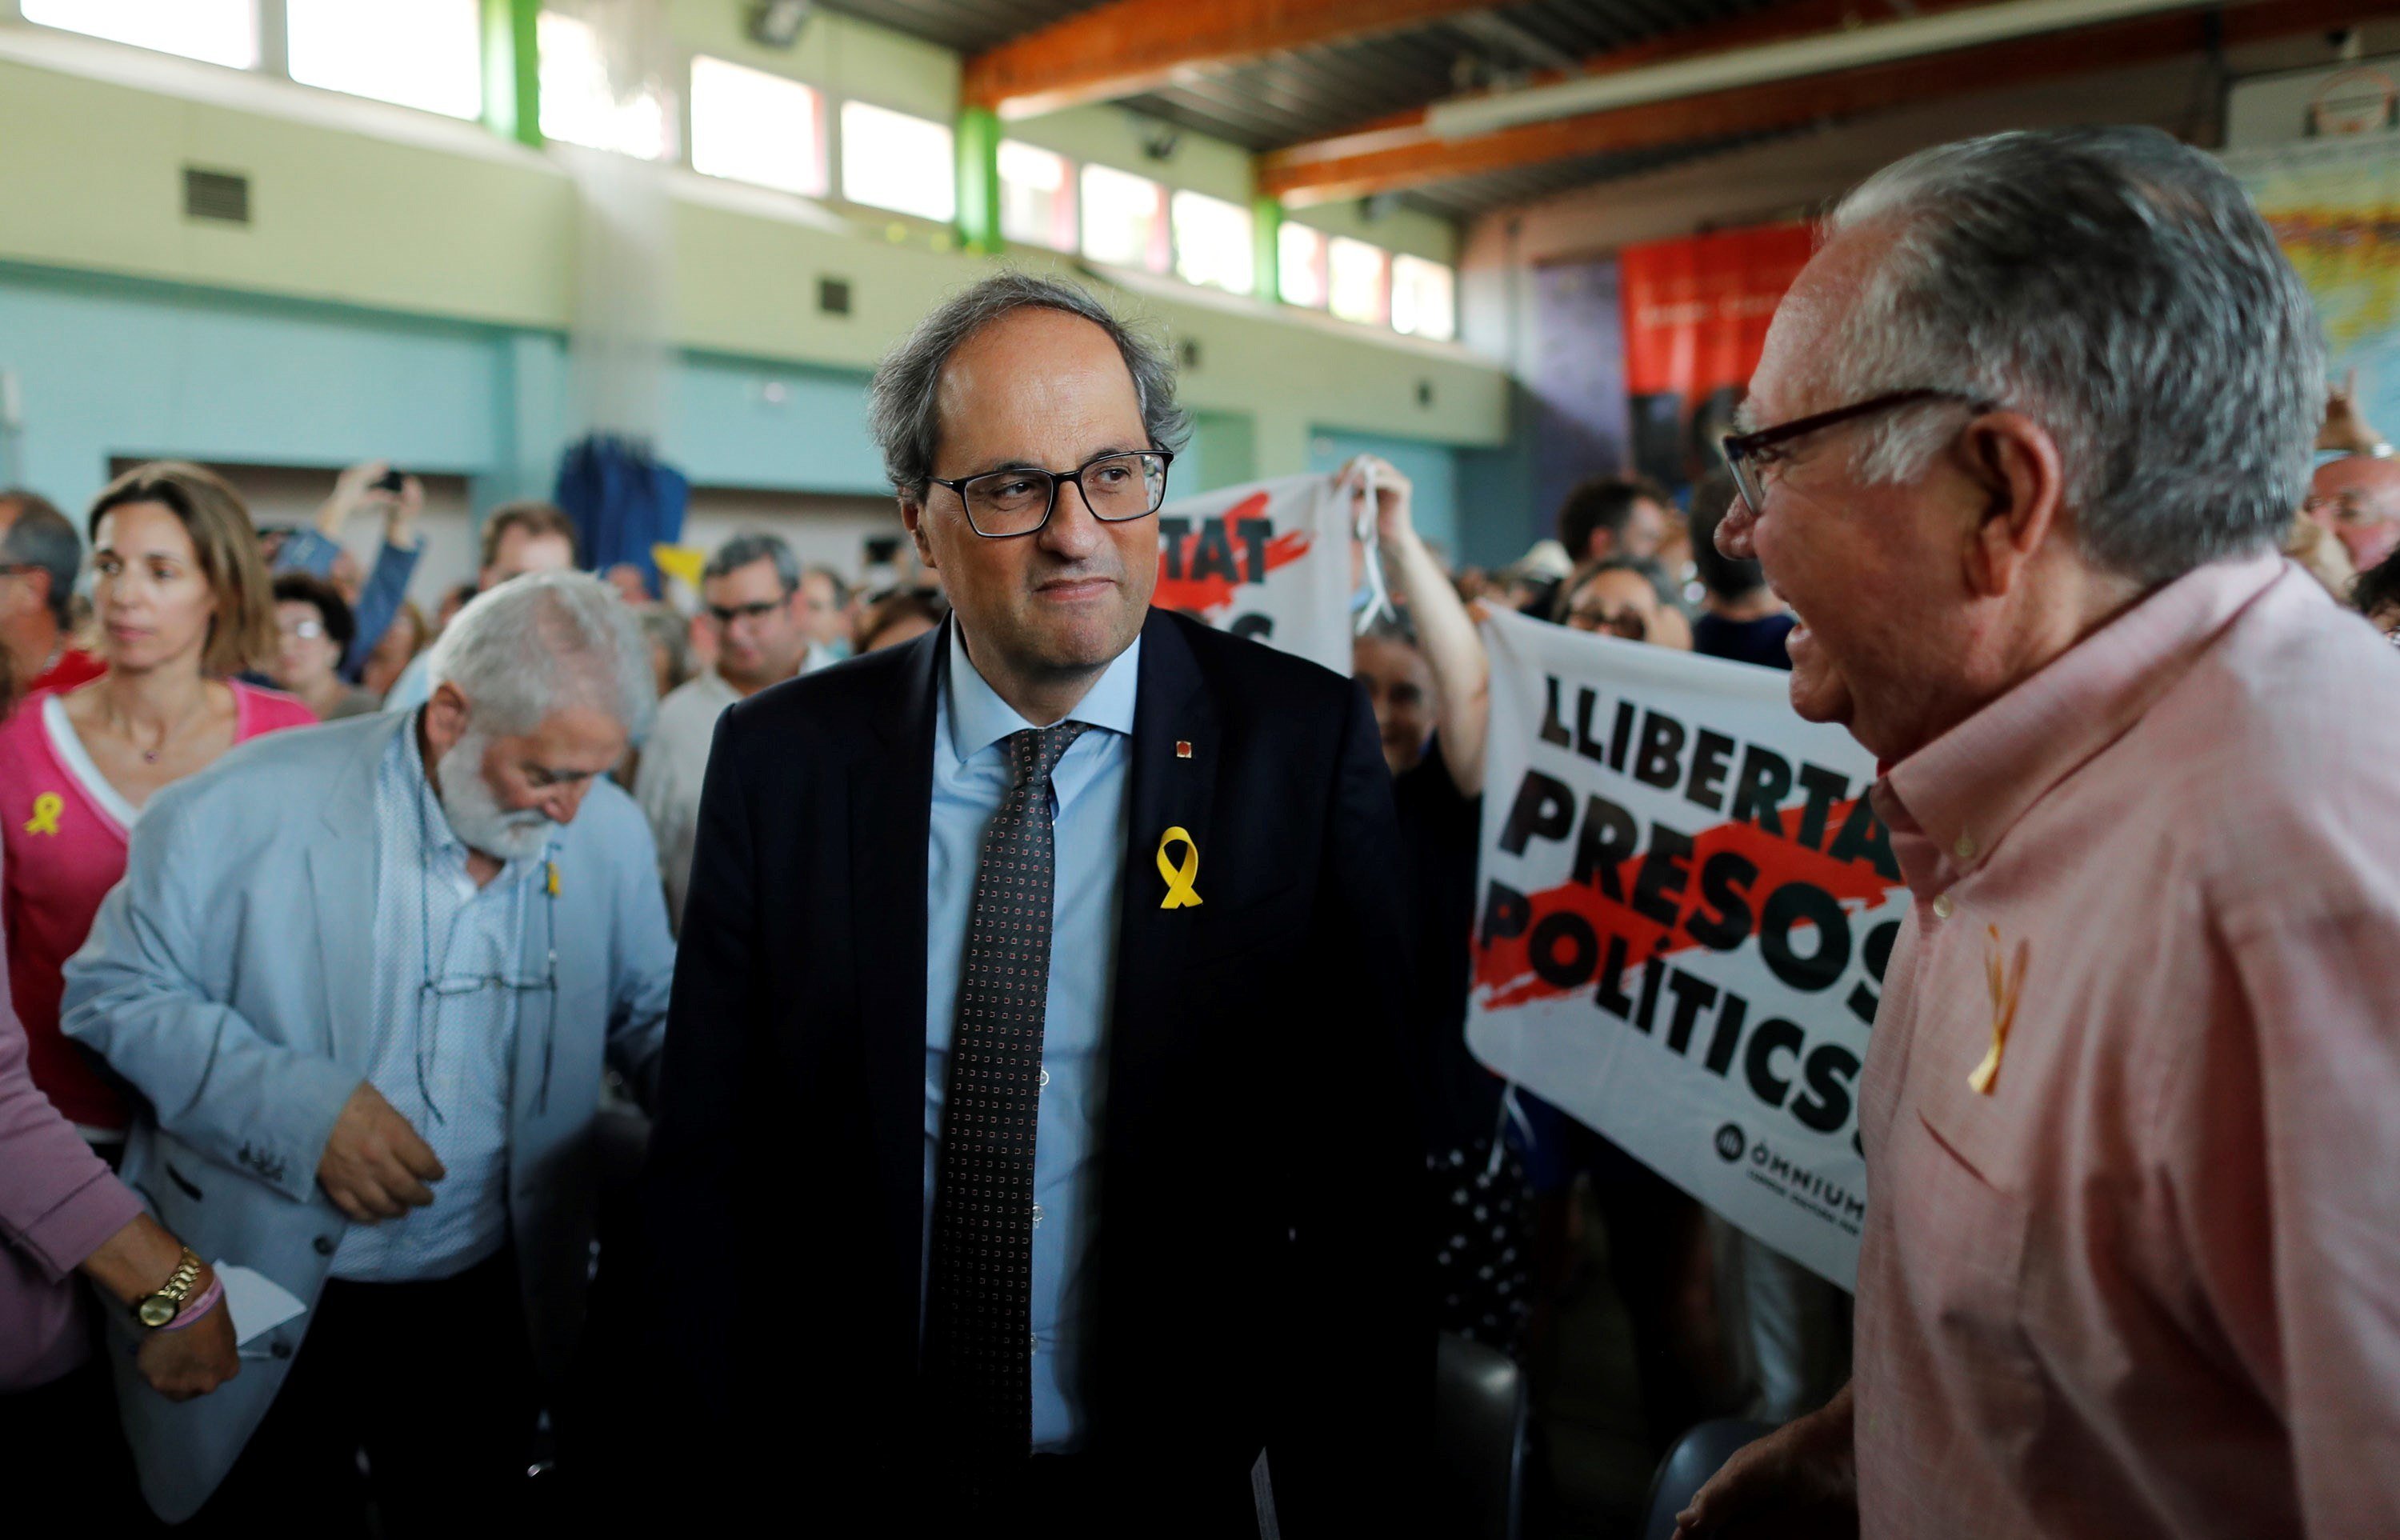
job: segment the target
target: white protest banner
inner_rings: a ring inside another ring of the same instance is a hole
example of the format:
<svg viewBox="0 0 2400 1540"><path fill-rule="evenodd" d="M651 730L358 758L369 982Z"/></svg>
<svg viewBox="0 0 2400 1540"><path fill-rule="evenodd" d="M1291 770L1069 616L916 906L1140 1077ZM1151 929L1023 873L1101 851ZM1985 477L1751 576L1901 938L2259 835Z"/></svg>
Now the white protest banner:
<svg viewBox="0 0 2400 1540"><path fill-rule="evenodd" d="M1336 494L1330 475L1306 475L1251 484L1176 500L1160 510L1161 569L1152 603L1301 656L1346 675L1351 672L1350 599L1354 584L1348 497Z"/></svg>
<svg viewBox="0 0 2400 1540"><path fill-rule="evenodd" d="M1845 1288L1853 1288L1866 1192L1855 1115L1858 1072L1906 897L1885 830L1865 798L1873 760L1841 728L1803 722L1789 706L1783 673L1501 616L1484 626L1493 672L1468 1044L1481 1061L1593 1127L1734 1224Z"/></svg>

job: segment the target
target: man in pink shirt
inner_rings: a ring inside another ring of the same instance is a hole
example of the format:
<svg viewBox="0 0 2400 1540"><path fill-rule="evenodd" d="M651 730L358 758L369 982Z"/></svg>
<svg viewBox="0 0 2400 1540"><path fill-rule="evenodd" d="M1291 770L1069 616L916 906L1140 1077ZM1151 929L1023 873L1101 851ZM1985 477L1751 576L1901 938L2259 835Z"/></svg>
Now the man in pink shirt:
<svg viewBox="0 0 2400 1540"><path fill-rule="evenodd" d="M1744 492L1718 544L1758 560L1794 611L1793 701L1805 716L1843 722L1889 767L1873 794L1916 901L1891 961L1861 1096L1870 1199L1859 1269L1855 1379L1833 1404L1738 1454L1684 1514L1683 1533L1787 1535L1852 1525L1868 1536L2370 1536L2400 1533L2400 711L2360 711L2377 694L2400 703L2400 656L2274 552L2303 490L2325 390L2311 302L2236 184L2208 157L2148 129L1999 135L1912 156L1855 192L1780 309L1728 457Z"/></svg>

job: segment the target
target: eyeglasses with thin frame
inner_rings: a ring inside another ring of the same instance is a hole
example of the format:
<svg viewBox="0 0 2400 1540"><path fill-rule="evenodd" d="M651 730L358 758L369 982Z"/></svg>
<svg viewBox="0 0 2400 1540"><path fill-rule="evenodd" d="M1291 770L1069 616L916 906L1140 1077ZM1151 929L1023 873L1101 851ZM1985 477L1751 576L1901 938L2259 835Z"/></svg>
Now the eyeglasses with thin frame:
<svg viewBox="0 0 2400 1540"><path fill-rule="evenodd" d="M2303 500L2302 511L2312 518L2331 511L2337 522L2353 525L2371 525L2390 521L2394 515L2374 496L2352 488L2334 493L2311 493Z"/></svg>
<svg viewBox="0 0 2400 1540"><path fill-rule="evenodd" d="M1722 453L1742 499L1754 514L1764 508L1764 487L1759 472L1785 457L1787 445L1803 437L1877 413L1930 402L1948 402L1967 404L1979 414L1996 409L1996 403L1965 393L1931 388L1917 388L1891 392L1752 432L1725 434L1721 440Z"/></svg>
<svg viewBox="0 0 2400 1540"><path fill-rule="evenodd" d="M1639 610L1630 607L1610 610L1599 606L1577 604L1569 609L1564 622L1569 628L1607 634L1632 641L1646 641L1650 622Z"/></svg>
<svg viewBox="0 0 2400 1540"><path fill-rule="evenodd" d="M788 594L785 598L773 601L762 601L731 606L712 605L704 606L705 612L719 629L730 628L736 620L761 619L785 607L788 602Z"/></svg>
<svg viewBox="0 0 2400 1540"><path fill-rule="evenodd" d="M1173 452L1153 450L1103 455L1067 473L1033 468L1009 469L958 480L929 478L930 484L947 487L960 497L975 534L987 538L1004 538L1033 535L1044 527L1055 511L1060 485L1074 484L1095 519L1108 523L1133 522L1155 512L1164 502Z"/></svg>

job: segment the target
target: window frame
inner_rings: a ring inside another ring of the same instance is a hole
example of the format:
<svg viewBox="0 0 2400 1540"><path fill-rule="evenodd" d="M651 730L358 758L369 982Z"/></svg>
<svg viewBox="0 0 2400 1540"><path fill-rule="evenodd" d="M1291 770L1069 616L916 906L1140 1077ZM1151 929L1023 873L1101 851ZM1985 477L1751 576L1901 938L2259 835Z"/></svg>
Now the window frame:
<svg viewBox="0 0 2400 1540"><path fill-rule="evenodd" d="M1131 268L1161 277L1174 276L1174 260L1171 207L1173 188L1160 179L1096 161L1084 162L1078 171L1078 252L1087 259L1108 266ZM1114 177L1145 184L1158 191L1157 206L1147 250L1139 261L1128 263L1118 255L1100 255L1092 251L1090 222L1093 204L1087 179L1097 172L1105 177Z"/></svg>
<svg viewBox="0 0 2400 1540"><path fill-rule="evenodd" d="M948 227L955 224L958 217L957 125L954 121L945 122L863 97L844 96L832 116L838 127L829 146L833 169L829 169L830 196L845 203L880 214ZM896 208L852 194L848 160L853 135L848 114L852 106L939 129L948 141L948 150L944 159L948 211L938 216L917 209Z"/></svg>
<svg viewBox="0 0 2400 1540"><path fill-rule="evenodd" d="M719 181L818 200L828 198L834 190L835 153L831 131L831 94L814 82L696 50L686 59L684 104L684 162L694 173ZM699 84L703 64L744 75L755 75L795 88L806 94L810 109L813 178L811 185L801 188L724 171L707 170L701 165L700 97Z"/></svg>
<svg viewBox="0 0 2400 1540"><path fill-rule="evenodd" d="M0 20L14 20L49 32L211 66L272 76L289 74L269 69L272 61L264 0L236 0L248 17L249 55L246 62L193 53L89 30L61 20L39 19L24 14L24 0L0 0Z"/></svg>

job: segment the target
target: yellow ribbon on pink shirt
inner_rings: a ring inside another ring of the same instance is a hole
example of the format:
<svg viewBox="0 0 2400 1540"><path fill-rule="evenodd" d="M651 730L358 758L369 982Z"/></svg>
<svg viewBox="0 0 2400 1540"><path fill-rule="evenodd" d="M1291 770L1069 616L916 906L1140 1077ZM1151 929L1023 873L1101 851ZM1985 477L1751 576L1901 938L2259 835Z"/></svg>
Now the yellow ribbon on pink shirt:
<svg viewBox="0 0 2400 1540"><path fill-rule="evenodd" d="M1982 1095L1991 1095L2016 1013L2029 957L2029 943L2021 937L2008 967L2003 967L2000 936L1996 925L1987 925L1988 937L1986 961L1987 981L1993 1011L1992 1043L1985 1056L1968 1079L1971 1089Z"/></svg>

